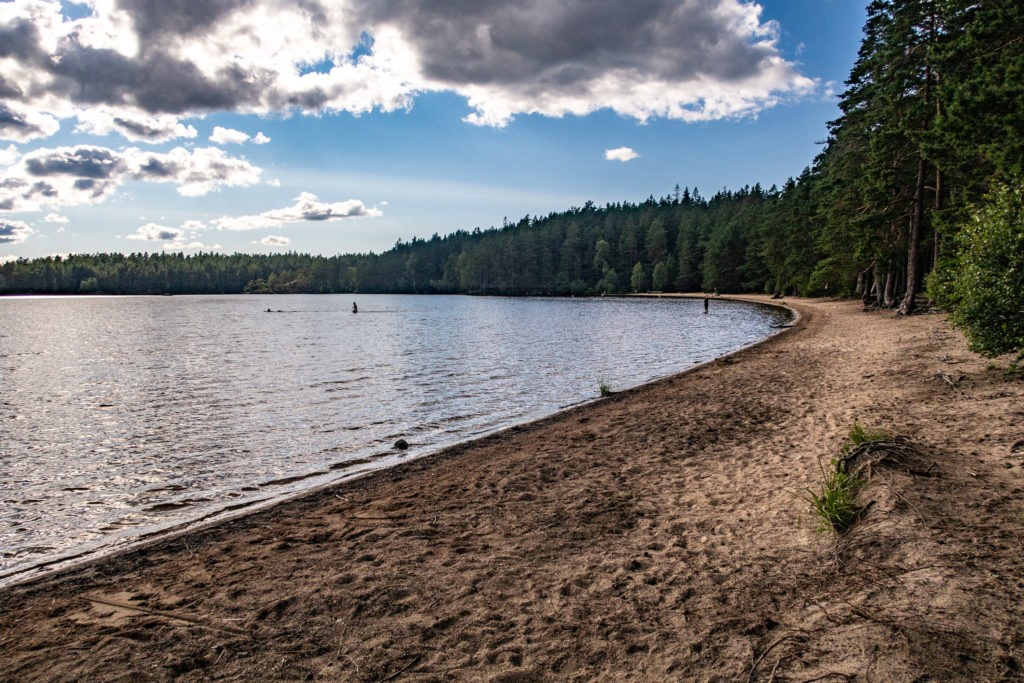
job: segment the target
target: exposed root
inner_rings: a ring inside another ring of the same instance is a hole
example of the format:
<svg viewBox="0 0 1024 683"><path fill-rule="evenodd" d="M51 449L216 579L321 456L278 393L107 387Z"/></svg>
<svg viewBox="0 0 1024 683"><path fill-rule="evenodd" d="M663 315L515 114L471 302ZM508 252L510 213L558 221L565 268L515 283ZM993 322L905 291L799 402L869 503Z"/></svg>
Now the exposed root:
<svg viewBox="0 0 1024 683"><path fill-rule="evenodd" d="M919 454L917 447L906 439L899 437L893 437L882 440L864 442L852 448L838 459L837 467L839 471L855 474L859 473L865 469L881 465L897 466L906 464L910 459Z"/></svg>

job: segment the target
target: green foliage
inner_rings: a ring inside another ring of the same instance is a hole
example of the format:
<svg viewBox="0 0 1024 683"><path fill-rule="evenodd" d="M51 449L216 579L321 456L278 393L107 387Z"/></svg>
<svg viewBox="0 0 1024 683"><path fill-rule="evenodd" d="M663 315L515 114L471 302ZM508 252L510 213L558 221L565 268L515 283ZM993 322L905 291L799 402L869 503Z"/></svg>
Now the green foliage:
<svg viewBox="0 0 1024 683"><path fill-rule="evenodd" d="M995 187L977 207L971 219L962 229L957 240L958 252L951 266L930 281L930 290L937 301L949 311L952 323L965 331L971 350L988 357L1017 352L1019 360L1024 357L1024 183L1019 182L1012 186L1002 185Z"/></svg>
<svg viewBox="0 0 1024 683"><path fill-rule="evenodd" d="M817 492L809 488L802 499L809 504L813 515L818 519L820 532L832 531L838 535L846 531L855 523L861 508L855 502L858 491L864 482L857 475L840 471L837 467L837 461L833 460L828 471L821 469L822 480Z"/></svg>
<svg viewBox="0 0 1024 683"><path fill-rule="evenodd" d="M599 392L601 397L607 397L613 395L614 391L612 389L610 384L604 381L599 382Z"/></svg>
<svg viewBox="0 0 1024 683"><path fill-rule="evenodd" d="M864 443L889 440L893 436L892 432L882 429L878 429L868 430L855 421L849 432L847 439L842 448L842 453L848 453L851 449Z"/></svg>
<svg viewBox="0 0 1024 683"><path fill-rule="evenodd" d="M648 289L648 280L643 263L638 261L633 268L631 272L631 280L630 278L631 287L634 292L645 291Z"/></svg>

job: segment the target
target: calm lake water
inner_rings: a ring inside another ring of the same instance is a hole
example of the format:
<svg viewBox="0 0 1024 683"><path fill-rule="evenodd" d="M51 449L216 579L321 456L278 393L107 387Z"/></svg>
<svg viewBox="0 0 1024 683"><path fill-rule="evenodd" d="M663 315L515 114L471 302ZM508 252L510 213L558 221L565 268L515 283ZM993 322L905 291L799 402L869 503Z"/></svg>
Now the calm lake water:
<svg viewBox="0 0 1024 683"><path fill-rule="evenodd" d="M788 312L774 308L713 299L710 315L703 315L702 301L677 299L520 299L446 296L286 296L0 298L0 584L18 580L45 567L118 548L148 534L273 501L306 488L356 476L597 397L602 381L618 391L684 369L759 340L789 318ZM411 444L405 452L391 448L399 437ZM359 314L350 313L353 298L359 302Z"/></svg>

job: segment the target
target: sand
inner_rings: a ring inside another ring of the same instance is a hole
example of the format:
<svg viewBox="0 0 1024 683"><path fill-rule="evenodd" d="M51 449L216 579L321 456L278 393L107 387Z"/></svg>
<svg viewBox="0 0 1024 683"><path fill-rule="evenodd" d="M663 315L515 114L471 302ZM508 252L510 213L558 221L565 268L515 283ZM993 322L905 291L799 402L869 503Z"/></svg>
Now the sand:
<svg viewBox="0 0 1024 683"><path fill-rule="evenodd" d="M765 343L692 371L233 521L0 592L0 680L21 680L553 680L991 680L1024 676L1024 495L1024 380L967 351L964 339L936 313L895 320L889 312L863 312L858 301L801 300L788 302L803 315L797 325ZM894 431L916 445L917 455L900 465L877 465L860 497L869 507L852 531L839 539L818 532L799 493L819 481L819 463L835 456L853 422Z"/></svg>

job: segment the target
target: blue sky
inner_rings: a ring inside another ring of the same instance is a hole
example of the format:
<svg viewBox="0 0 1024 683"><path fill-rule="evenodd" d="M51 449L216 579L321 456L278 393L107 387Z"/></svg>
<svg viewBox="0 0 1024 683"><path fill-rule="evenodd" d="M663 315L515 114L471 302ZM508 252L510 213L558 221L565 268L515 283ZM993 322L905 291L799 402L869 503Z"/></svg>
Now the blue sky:
<svg viewBox="0 0 1024 683"><path fill-rule="evenodd" d="M0 258L103 251L344 252L384 251L400 239L481 227L594 202L636 201L670 194L674 185L698 187L704 195L757 182L767 187L799 174L817 152L859 45L865 8L853 0L776 0L753 3L736 0L535 0L480 3L382 0L312 1L304 13L285 0L174 2L163 0L97 0L76 4L36 0L0 0L0 53Z"/></svg>

